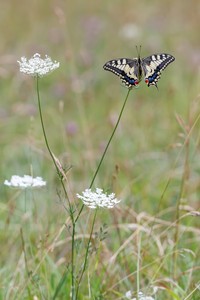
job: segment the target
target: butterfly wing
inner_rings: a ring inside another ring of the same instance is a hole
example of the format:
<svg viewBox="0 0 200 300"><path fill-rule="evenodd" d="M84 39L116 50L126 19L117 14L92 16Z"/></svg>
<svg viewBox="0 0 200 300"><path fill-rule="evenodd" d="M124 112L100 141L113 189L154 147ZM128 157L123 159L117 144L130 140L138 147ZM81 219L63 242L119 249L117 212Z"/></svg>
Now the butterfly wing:
<svg viewBox="0 0 200 300"><path fill-rule="evenodd" d="M119 58L121 59L111 60L105 63L103 67L104 69L112 72L118 76L119 76L124 85L130 89L138 84L141 79L142 71L141 67L140 60L136 58L137 59Z"/></svg>
<svg viewBox="0 0 200 300"><path fill-rule="evenodd" d="M148 86L153 85L155 85L157 88L157 83L161 75L161 71L165 69L169 64L175 60L175 59L172 55L163 53L161 54L155 54L148 57L142 59L141 62L142 67L144 72L145 80Z"/></svg>

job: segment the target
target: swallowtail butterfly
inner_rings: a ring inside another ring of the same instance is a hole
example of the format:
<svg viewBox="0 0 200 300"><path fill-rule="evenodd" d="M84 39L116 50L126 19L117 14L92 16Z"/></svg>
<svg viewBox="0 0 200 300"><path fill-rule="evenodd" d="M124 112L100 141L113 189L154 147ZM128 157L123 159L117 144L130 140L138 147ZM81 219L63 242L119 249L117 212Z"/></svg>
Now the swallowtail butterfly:
<svg viewBox="0 0 200 300"><path fill-rule="evenodd" d="M169 54L162 53L160 54L154 54L149 56L145 58L140 58L140 57L132 59L126 58L113 59L105 63L106 64L102 67L106 70L110 71L119 76L124 85L130 89L133 87L138 85L144 75L144 79L148 86L153 85L157 87L157 83L161 75L161 71L165 69L169 64L175 60L173 56Z"/></svg>

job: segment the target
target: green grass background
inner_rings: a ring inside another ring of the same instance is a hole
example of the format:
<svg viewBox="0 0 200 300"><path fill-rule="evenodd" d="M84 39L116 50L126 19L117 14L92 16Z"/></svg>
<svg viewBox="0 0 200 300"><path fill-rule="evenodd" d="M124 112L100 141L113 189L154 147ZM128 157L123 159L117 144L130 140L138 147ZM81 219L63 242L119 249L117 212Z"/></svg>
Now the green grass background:
<svg viewBox="0 0 200 300"><path fill-rule="evenodd" d="M0 242L1 246L0 265L0 299L40 299L51 299L70 261L70 235L66 226L68 214L62 203L63 199L57 175L44 143L38 111L34 79L20 73L17 61L22 56L30 57L37 52L48 55L60 62L60 68L40 81L43 114L49 142L54 153L66 168L73 166L68 173L70 192L76 202L75 195L89 186L99 160L113 129L127 92L117 77L103 70L104 63L112 58L137 56L135 45L142 45L142 57L163 52L172 54L177 59L163 73L158 84L159 91L153 87L148 88L144 82L131 92L120 124L94 185L114 192L122 200L117 209L100 211L97 218L96 231L106 223L108 232L105 239L99 244L97 252L92 254L85 279L81 287L80 299L124 299L125 292L129 290L136 291L136 272L138 237L136 230L141 223L141 261L140 284L143 291L152 285L160 287L156 299L185 299L196 287L200 279L199 254L200 221L198 216L185 216L179 223L179 238L175 238L175 224L178 201L195 211L199 211L200 183L200 135L198 118L200 111L200 37L199 33L200 17L200 2L195 0L187 1L156 0L152 1L115 0L109 1L28 1L1 1L0 24L1 32L0 55L0 90L1 94L0 115L1 198L0 205ZM15 174L41 176L47 181L47 187L40 190L18 191L4 186L3 182ZM70 283L68 277L56 299L69 299ZM83 237L89 231L84 227L88 214L94 214L85 209L79 225L79 233ZM200 292L198 288L188 299L200 300ZM127 37L125 33L129 26L134 29L132 37ZM174 249L178 250L176 270L174 270ZM28 279L23 248L26 253L27 267L32 280ZM80 264L83 253L76 252ZM193 126L190 136L186 141L187 134Z"/></svg>

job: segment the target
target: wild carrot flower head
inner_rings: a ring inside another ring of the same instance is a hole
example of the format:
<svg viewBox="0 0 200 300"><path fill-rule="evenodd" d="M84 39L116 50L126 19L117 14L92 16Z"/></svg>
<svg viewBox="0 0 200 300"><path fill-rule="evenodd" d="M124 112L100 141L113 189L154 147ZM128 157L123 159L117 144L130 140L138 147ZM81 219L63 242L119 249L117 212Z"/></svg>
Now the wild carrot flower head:
<svg viewBox="0 0 200 300"><path fill-rule="evenodd" d="M103 190L97 187L95 192L90 191L92 190L91 189L87 189L81 193L83 194L81 195L77 194L77 197L83 201L84 205L88 206L90 208L94 209L98 207L109 208L113 208L118 202L122 201L116 198L114 193L109 194L105 193L103 193Z"/></svg>
<svg viewBox="0 0 200 300"><path fill-rule="evenodd" d="M10 181L6 180L4 182L5 185L12 187L24 189L27 188L34 188L41 187L46 185L46 182L40 177L32 178L34 177L27 175L23 175L25 176L21 177L17 175L13 175Z"/></svg>
<svg viewBox="0 0 200 300"><path fill-rule="evenodd" d="M140 291L138 294L138 298L136 299L141 300L154 300L156 299L151 296L147 296ZM131 291L127 291L125 295L126 299L135 300L136 300L135 296L133 299L132 293ZM157 291L157 287L153 287L153 293L154 295Z"/></svg>
<svg viewBox="0 0 200 300"><path fill-rule="evenodd" d="M138 293L138 300L155 300L153 297L144 295L141 291ZM132 297L132 293L133 292L129 291L127 292L126 292L125 296L127 297L125 298L132 300L136 300L135 296L133 299Z"/></svg>
<svg viewBox="0 0 200 300"><path fill-rule="evenodd" d="M54 61L53 63L52 59L48 56L46 54L44 59L42 59L40 54L36 53L29 60L25 57L21 57L21 61L17 61L19 64L20 68L20 72L24 73L25 74L33 76L37 76L41 77L45 75L46 75L59 67L59 62Z"/></svg>

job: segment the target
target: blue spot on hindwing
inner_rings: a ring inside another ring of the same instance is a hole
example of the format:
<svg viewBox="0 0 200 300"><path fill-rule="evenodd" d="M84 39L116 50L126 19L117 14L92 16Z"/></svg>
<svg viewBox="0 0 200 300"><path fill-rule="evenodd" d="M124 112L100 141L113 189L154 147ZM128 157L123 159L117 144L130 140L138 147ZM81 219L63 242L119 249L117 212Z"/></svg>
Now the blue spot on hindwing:
<svg viewBox="0 0 200 300"><path fill-rule="evenodd" d="M129 84L134 85L135 85L135 81L137 80L135 80L132 78L131 78L124 73L123 77L125 81L126 80Z"/></svg>
<svg viewBox="0 0 200 300"><path fill-rule="evenodd" d="M152 83L158 76L157 72L156 74L155 72L152 76L148 77L149 82Z"/></svg>

